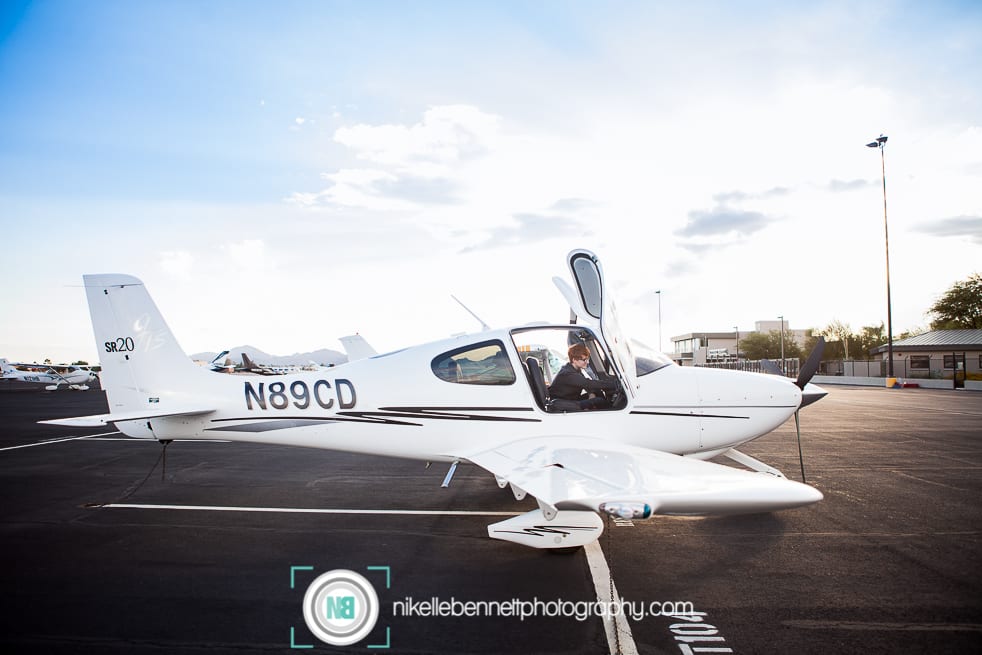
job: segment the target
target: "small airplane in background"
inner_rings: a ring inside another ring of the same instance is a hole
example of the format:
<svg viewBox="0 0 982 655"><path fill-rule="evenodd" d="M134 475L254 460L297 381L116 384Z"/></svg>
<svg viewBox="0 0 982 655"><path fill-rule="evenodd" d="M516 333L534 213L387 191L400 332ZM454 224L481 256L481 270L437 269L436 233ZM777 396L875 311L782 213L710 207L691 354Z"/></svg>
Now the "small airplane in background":
<svg viewBox="0 0 982 655"><path fill-rule="evenodd" d="M298 372L302 369L296 365L278 365L256 364L244 351L241 355L242 361L242 370L261 375L285 375Z"/></svg>
<svg viewBox="0 0 982 655"><path fill-rule="evenodd" d="M241 368L230 359L228 350L224 350L212 359L207 365L212 372L233 373ZM224 362L218 361L224 357Z"/></svg>
<svg viewBox="0 0 982 655"><path fill-rule="evenodd" d="M339 339L346 354L349 362L372 357L378 355L377 351L359 334L344 336Z"/></svg>
<svg viewBox="0 0 982 655"><path fill-rule="evenodd" d="M9 385L15 385L23 389L23 385L42 387L46 390L53 391L63 387L74 390L84 391L89 389L88 383L94 381L97 377L96 373L77 365L60 365L12 363L5 358L1 358L0 366L0 390Z"/></svg>
<svg viewBox="0 0 982 655"><path fill-rule="evenodd" d="M126 435L166 442L175 439L212 439L300 446L448 463L445 488L461 462L482 467L519 500L532 496L537 506L525 514L488 526L488 536L537 548L572 550L597 540L605 528L601 515L642 520L657 515L705 516L764 512L800 507L822 500L822 493L737 450L739 446L771 432L825 392L809 382L822 354L813 352L798 379L718 369L679 367L663 355L639 347L622 333L599 258L588 250L573 250L566 259L574 284L553 278L571 309L571 322L492 329L351 361L323 371L301 372L264 379L211 375L187 359L140 279L125 275L85 275L84 281L110 408L109 414L44 421L56 425L97 426L112 422ZM607 408L588 411L559 411L546 386L575 344L588 346L590 370L610 381ZM706 461L721 454L750 470Z"/></svg>
<svg viewBox="0 0 982 655"><path fill-rule="evenodd" d="M242 359L240 364L236 364L228 355L230 351L223 351L209 362L208 366L210 371L224 373L239 373L263 375L283 375L305 371L313 371L324 370L330 367L318 364L312 360L304 365L272 365L256 364L245 352L241 354ZM225 356L224 362L218 361Z"/></svg>

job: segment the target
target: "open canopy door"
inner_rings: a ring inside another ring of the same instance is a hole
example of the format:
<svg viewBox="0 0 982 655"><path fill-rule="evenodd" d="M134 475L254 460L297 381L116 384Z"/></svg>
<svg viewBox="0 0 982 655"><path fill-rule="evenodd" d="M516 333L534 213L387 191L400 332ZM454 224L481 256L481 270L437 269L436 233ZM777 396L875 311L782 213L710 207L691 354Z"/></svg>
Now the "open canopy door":
<svg viewBox="0 0 982 655"><path fill-rule="evenodd" d="M596 255L587 250L574 250L568 256L569 267L576 287L577 298L569 298L572 310L587 324L599 327L600 337L610 354L616 370L627 392L633 397L637 386L635 359L630 347L629 341L623 334L618 323L615 304L606 286L602 269Z"/></svg>

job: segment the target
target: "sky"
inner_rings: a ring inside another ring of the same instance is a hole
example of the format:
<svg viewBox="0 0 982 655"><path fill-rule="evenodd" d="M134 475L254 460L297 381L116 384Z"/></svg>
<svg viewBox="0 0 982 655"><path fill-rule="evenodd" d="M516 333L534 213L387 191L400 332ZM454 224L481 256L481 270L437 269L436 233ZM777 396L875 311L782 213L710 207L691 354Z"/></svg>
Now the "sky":
<svg viewBox="0 0 982 655"><path fill-rule="evenodd" d="M452 293L492 327L568 319L568 310L550 278L569 277L565 255L575 247L594 250L602 262L627 332L649 345L671 350L670 337L692 332L746 330L783 315L792 328L822 328L835 319L859 330L887 319L881 157L864 144L884 134L894 334L929 325L928 308L954 283L982 270L982 5L977 2L631 2L111 1L0 2L0 227L5 271L0 289L0 355L15 361L97 359L80 276L87 273L126 273L142 278L186 352L217 351L246 343L276 355L341 347L336 338L358 332L381 352L481 328L451 297Z"/></svg>

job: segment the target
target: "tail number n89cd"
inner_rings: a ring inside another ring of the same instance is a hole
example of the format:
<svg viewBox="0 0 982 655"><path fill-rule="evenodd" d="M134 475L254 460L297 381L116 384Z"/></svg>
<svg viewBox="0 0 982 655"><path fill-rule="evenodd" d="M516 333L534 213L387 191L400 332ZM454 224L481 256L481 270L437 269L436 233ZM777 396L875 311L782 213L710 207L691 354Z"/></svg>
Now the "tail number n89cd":
<svg viewBox="0 0 982 655"><path fill-rule="evenodd" d="M321 378L310 385L305 381L297 380L290 383L279 381L269 383L259 382L255 388L252 382L244 381L244 392L247 409L252 410L256 408L263 410L268 408L284 410L292 406L301 410L306 410L315 404L323 409L350 409L355 407L357 398L354 386L348 379L337 379L332 383Z"/></svg>

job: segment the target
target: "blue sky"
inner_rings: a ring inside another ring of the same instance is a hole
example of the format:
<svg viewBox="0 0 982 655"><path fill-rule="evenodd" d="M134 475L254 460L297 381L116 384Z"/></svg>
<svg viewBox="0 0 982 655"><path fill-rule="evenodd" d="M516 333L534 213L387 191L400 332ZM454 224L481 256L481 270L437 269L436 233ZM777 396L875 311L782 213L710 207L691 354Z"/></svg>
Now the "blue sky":
<svg viewBox="0 0 982 655"><path fill-rule="evenodd" d="M663 289L663 337L695 330L752 329L754 321L785 315L794 327L822 327L834 318L858 328L885 320L879 156L862 145L882 132L891 136L886 149L895 332L929 323L923 312L952 283L982 269L982 9L977 3L839 2L780 3L394 2L65 2L0 4L0 217L8 274L0 291L7 318L0 327L0 354L13 359L95 359L80 277L89 272L126 272L144 279L188 353L247 343L280 354L337 345L336 337L358 331L383 350L479 328L448 296L455 293L492 325L564 319L567 313L549 278L564 274L564 254L576 246L597 250L617 288L624 320L642 340L657 344L656 289Z"/></svg>

